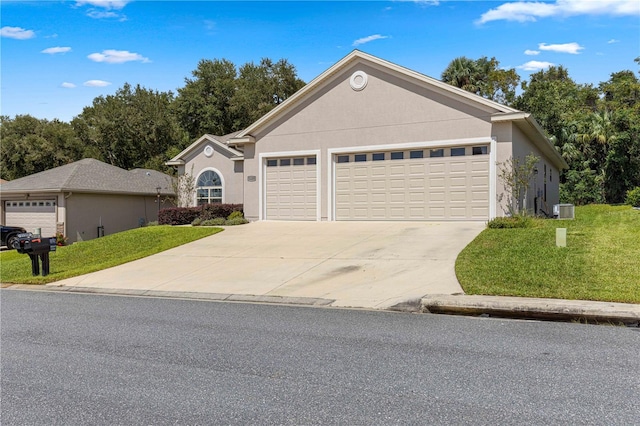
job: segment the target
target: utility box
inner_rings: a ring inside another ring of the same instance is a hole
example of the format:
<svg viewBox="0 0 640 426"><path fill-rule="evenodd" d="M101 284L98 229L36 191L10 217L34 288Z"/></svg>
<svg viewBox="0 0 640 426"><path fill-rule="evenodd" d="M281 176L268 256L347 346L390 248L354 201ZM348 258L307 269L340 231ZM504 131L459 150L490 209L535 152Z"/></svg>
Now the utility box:
<svg viewBox="0 0 640 426"><path fill-rule="evenodd" d="M574 219L574 204L555 204L553 207L553 217L557 219Z"/></svg>
<svg viewBox="0 0 640 426"><path fill-rule="evenodd" d="M16 249L18 253L24 254L28 254L31 260L32 268L32 275L36 276L40 274L40 260L42 263L42 276L45 276L49 274L49 253L56 250L56 237L46 238L42 238L31 233L17 234L18 240Z"/></svg>

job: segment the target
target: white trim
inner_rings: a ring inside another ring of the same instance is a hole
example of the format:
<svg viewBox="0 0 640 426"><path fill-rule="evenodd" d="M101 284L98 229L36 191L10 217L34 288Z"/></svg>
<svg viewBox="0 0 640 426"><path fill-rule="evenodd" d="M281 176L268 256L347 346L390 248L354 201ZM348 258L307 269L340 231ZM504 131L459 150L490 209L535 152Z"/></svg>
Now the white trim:
<svg viewBox="0 0 640 426"><path fill-rule="evenodd" d="M408 149L415 148L445 147L458 146L466 146L478 144L486 144L491 142L491 138L485 137L479 138L453 139L448 140L428 141L413 142L392 144L360 146L356 146L340 148L328 148L328 154L354 153L365 152L384 151Z"/></svg>
<svg viewBox="0 0 640 426"><path fill-rule="evenodd" d="M321 152L320 150L304 150L300 151L292 151L270 152L260 153L258 156L258 175L260 179L259 190L259 215L258 219L261 221L266 219L266 203L263 201L266 194L266 170L265 163L267 159L271 158L290 157L315 156L316 160L316 221L321 221L321 195L320 174L321 160L320 156Z"/></svg>
<svg viewBox="0 0 640 426"><path fill-rule="evenodd" d="M204 172L208 171L212 171L216 173L220 177L222 190L222 198L221 203L225 204L226 193L226 189L225 180L223 174L217 169L213 167L206 167L201 169L196 176L195 183L196 184L194 193L193 204L195 206L199 205L197 203L198 198L197 193L198 186L197 185L199 178Z"/></svg>
<svg viewBox="0 0 640 426"><path fill-rule="evenodd" d="M497 212L497 141L495 137L492 137L490 145L489 173L489 220L495 219Z"/></svg>
<svg viewBox="0 0 640 426"><path fill-rule="evenodd" d="M393 144L358 146L335 148L331 148L327 150L328 169L327 190L327 221L336 221L334 192L335 182L335 158L335 154L399 150L418 148L450 147L455 146L467 146L490 143L490 168L489 172L490 198L493 191L494 195L494 202L489 201L489 216L492 216L492 206L495 214L495 164L493 171L491 164L495 162L495 147L496 143L495 139L487 137L481 137L479 138L470 138L432 141L412 142Z"/></svg>

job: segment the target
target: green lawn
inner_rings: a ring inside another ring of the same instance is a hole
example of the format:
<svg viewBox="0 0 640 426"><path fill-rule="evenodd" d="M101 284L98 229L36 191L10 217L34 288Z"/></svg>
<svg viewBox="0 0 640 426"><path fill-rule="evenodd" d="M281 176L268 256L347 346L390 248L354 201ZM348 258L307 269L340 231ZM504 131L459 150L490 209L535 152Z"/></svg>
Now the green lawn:
<svg viewBox="0 0 640 426"><path fill-rule="evenodd" d="M104 237L63 247L58 247L56 252L50 253L50 273L47 277L38 276L34 278L31 274L31 263L28 255L20 254L13 250L0 253L0 279L2 283L42 284L76 276L104 269L132 261L220 232L222 228L194 227L151 226L135 229L114 234Z"/></svg>
<svg viewBox="0 0 640 426"><path fill-rule="evenodd" d="M591 300L640 303L640 211L626 206L590 205L575 208L575 220L535 220L535 228L517 229L486 229L462 251L456 262L456 274L466 294L500 295ZM567 248L558 248L555 244L555 228L567 228Z"/></svg>

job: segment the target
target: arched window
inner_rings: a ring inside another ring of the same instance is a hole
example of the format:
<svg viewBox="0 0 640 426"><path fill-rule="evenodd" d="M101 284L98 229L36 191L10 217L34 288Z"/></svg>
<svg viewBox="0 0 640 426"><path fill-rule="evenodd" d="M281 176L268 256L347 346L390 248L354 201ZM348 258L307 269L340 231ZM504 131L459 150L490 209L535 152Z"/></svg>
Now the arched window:
<svg viewBox="0 0 640 426"><path fill-rule="evenodd" d="M211 203L222 203L222 195L223 187L222 180L218 173L212 170L205 170L198 178L196 187L197 199L197 205L201 205Z"/></svg>

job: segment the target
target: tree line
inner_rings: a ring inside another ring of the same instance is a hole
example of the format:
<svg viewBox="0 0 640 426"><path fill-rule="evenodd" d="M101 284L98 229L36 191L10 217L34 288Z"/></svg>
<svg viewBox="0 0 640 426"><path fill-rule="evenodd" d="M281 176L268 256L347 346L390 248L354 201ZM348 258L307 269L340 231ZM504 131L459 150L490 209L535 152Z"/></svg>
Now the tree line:
<svg viewBox="0 0 640 426"><path fill-rule="evenodd" d="M69 123L58 120L45 120L26 115L0 117L0 178L11 180L89 157L126 169L141 167L169 172L164 163L205 133L224 135L245 128L304 86L294 66L285 59L275 61L265 58L258 63L249 62L239 67L226 59L201 60L176 94L126 84L112 95L98 97ZM640 81L633 71L625 70L611 74L610 79L597 85L575 83L564 66L555 66L533 73L527 81L521 81L515 69L502 69L495 58L482 57L478 59L454 58L440 76L443 81L478 95L533 114L570 167L561 173L561 201L577 204L622 202L627 190L640 186Z"/></svg>

